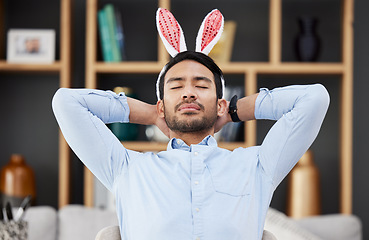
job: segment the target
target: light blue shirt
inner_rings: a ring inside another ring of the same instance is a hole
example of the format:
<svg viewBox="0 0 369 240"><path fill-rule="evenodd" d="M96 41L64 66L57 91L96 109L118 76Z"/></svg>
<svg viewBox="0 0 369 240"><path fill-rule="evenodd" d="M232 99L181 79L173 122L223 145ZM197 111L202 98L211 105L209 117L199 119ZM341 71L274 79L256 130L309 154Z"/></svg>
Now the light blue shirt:
<svg viewBox="0 0 369 240"><path fill-rule="evenodd" d="M255 118L277 120L260 146L245 148L238 148L232 151L219 148L215 139L211 136L206 137L200 144L188 146L180 139L171 139L166 150L158 153L142 153L126 149L104 124L114 122L128 122L130 110L125 95L106 91L86 89L59 89L53 99L53 110L66 140L78 157L107 188L114 193L122 240L252 240L261 239L266 215L274 190L313 142L318 133L329 104L329 95L322 85L291 86L272 90L261 89L255 104Z"/></svg>

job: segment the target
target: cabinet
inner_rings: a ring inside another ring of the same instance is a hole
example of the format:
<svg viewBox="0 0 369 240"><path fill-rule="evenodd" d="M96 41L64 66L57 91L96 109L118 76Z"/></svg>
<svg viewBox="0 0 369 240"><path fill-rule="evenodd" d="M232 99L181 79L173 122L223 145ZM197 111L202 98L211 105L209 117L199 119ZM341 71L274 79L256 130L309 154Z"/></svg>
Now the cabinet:
<svg viewBox="0 0 369 240"><path fill-rule="evenodd" d="M342 56L340 62L312 63L282 62L281 52L282 40L281 34L282 24L282 0L269 0L269 60L265 62L232 62L219 64L225 74L241 74L245 76L244 83L245 95L250 95L257 92L258 75L340 75L340 114L339 118L340 126L339 154L340 158L340 213L352 213L352 139L353 85L353 0L342 0L341 47ZM158 54L157 61L147 62L131 62L107 63L97 60L98 42L97 22L98 0L87 0L86 12L86 88L97 88L97 75L110 74L157 74L170 58L158 37ZM219 143L219 146L228 149L233 149L237 147L248 147L256 144L256 121L245 122L245 142L227 143ZM139 151L157 151L166 149L166 144L147 142L123 142L126 148ZM93 175L85 169L84 202L86 206L93 206ZM171 0L158 0L158 6L170 9Z"/></svg>
<svg viewBox="0 0 369 240"><path fill-rule="evenodd" d="M60 87L71 87L71 8L72 0L61 0L60 3L60 59L51 64L11 64L6 62L5 57L5 44L6 34L4 14L5 13L4 0L0 0L0 45L0 72L7 72L18 73L22 72L27 73L52 73L59 74L59 83ZM61 133L59 133L59 205L62 206L69 202L69 172L70 150Z"/></svg>

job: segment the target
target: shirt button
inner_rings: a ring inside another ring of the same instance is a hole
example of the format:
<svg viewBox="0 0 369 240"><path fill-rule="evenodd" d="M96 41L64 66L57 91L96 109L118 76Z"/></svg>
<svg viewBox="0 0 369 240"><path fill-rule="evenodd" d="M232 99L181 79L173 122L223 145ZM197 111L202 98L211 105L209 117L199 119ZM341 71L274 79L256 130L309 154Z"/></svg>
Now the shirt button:
<svg viewBox="0 0 369 240"><path fill-rule="evenodd" d="M179 140L176 141L178 145L179 144L182 142Z"/></svg>
<svg viewBox="0 0 369 240"><path fill-rule="evenodd" d="M198 212L201 210L198 208L194 209Z"/></svg>
<svg viewBox="0 0 369 240"><path fill-rule="evenodd" d="M197 236L196 240L200 240L199 236L198 238Z"/></svg>
<svg viewBox="0 0 369 240"><path fill-rule="evenodd" d="M194 155L197 156L198 154L198 152L194 152Z"/></svg>
<svg viewBox="0 0 369 240"><path fill-rule="evenodd" d="M195 181L194 184L197 185L200 183L197 181Z"/></svg>

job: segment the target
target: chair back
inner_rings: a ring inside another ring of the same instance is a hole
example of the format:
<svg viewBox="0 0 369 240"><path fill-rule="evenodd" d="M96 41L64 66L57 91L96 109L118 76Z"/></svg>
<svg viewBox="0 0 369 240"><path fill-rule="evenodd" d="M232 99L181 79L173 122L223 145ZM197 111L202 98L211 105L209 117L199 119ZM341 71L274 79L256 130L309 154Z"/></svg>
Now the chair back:
<svg viewBox="0 0 369 240"><path fill-rule="evenodd" d="M121 240L119 226L109 226L100 230L96 236L95 240Z"/></svg>
<svg viewBox="0 0 369 240"><path fill-rule="evenodd" d="M119 227L117 226L108 226L99 231L95 239L96 240L121 240ZM275 237L271 232L264 230L262 240L277 240Z"/></svg>

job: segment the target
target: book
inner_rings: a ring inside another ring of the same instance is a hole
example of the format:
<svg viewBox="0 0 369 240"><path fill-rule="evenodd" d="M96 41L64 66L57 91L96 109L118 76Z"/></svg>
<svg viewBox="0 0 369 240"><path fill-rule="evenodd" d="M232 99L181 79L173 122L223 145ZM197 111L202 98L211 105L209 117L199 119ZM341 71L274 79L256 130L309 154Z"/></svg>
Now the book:
<svg viewBox="0 0 369 240"><path fill-rule="evenodd" d="M222 34L219 40L215 46L213 48L209 54L209 58L210 56L214 61L218 63L224 62L228 62L232 59L231 58L233 47L237 24L235 21L225 21L224 25L224 29Z"/></svg>
<svg viewBox="0 0 369 240"><path fill-rule="evenodd" d="M115 9L116 28L116 32L115 36L118 43L118 46L121 54L121 58L122 60L126 60L125 43L123 28L121 13L118 9Z"/></svg>
<svg viewBox="0 0 369 240"><path fill-rule="evenodd" d="M99 29L101 46L103 59L106 62L112 62L113 60L113 56L111 46L111 42L108 27L107 19L104 10L99 10L98 13L98 17Z"/></svg>
<svg viewBox="0 0 369 240"><path fill-rule="evenodd" d="M121 53L119 49L118 42L116 38L116 21L115 12L113 4L106 4L104 7L104 9L108 25L109 34L110 38L112 52L113 58L112 62L118 62L122 60L121 57Z"/></svg>

